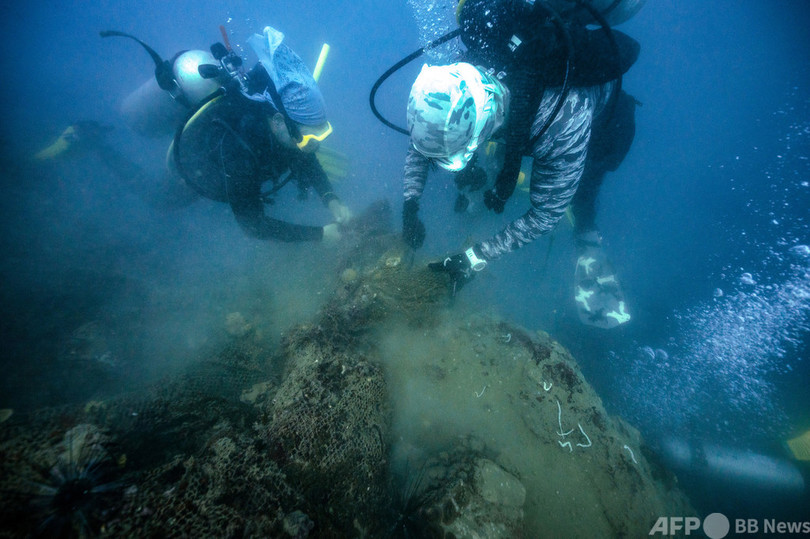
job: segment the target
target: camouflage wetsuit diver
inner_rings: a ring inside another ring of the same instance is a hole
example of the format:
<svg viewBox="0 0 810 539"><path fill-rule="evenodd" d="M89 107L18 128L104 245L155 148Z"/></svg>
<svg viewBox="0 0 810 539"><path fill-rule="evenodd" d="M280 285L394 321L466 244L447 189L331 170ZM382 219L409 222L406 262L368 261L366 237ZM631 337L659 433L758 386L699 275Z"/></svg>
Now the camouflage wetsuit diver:
<svg viewBox="0 0 810 539"><path fill-rule="evenodd" d="M451 273L458 286L475 274L467 271L480 261L479 267L552 231L570 204L575 218L575 230L579 244L599 243L595 222L595 204L600 185L606 172L617 169L633 141L635 99L618 89L617 78L634 63L639 51L639 45L626 35L613 31L616 47L610 43L602 30L589 30L574 24L567 25L573 48L567 90L562 87L566 53L549 23L539 23L537 14L520 12L531 9L526 2L482 0L467 0L460 14L463 38L468 49L466 57L484 77L497 77L508 93L506 122L502 127L470 143L449 159L460 162L454 166L445 166L442 162L450 153L448 141L442 150L419 138L431 121L420 118L443 105L430 102L430 95L437 96L437 81L444 74L435 70L424 88L419 88L421 73L412 90L409 111L411 142L405 164L404 181L403 237L414 249L422 245L425 229L416 215L432 161L458 175L475 175L475 159L469 154L489 139L499 138L506 144L504 163L493 188L484 194L484 203L499 214L514 191L523 155L532 156L533 164L529 187L530 209L492 237L477 243L467 253L447 258L440 268ZM539 36L535 39L525 39L516 51L509 47L509 37L517 34ZM460 80L466 78L456 68L448 72L450 79ZM445 135L449 125L433 122ZM473 132L481 127L463 126ZM457 115L462 110L450 110Z"/></svg>
<svg viewBox="0 0 810 539"><path fill-rule="evenodd" d="M531 209L493 237L478 244L485 259L491 261L530 242L553 229L569 205L574 201L573 210L578 231L586 231L593 227L596 195L605 173L614 169L621 160L616 152L601 156L589 155L588 147L591 140L593 123L600 120L599 116L606 108L614 83L609 83L601 86L585 88L572 88L559 114L544 135L533 146L531 154L533 162L530 190ZM430 159L421 154L411 144L406 158L404 180L404 197L406 206L418 202L422 195L430 167ZM533 132L538 131L548 118L559 95L559 89L546 91L534 117ZM615 140L608 137L601 144L606 145Z"/></svg>

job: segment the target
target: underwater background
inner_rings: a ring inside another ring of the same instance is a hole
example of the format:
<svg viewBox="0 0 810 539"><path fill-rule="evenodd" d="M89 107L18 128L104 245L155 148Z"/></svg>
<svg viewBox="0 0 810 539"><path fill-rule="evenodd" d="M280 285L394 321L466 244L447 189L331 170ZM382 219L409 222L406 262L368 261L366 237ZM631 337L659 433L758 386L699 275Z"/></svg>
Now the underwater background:
<svg viewBox="0 0 810 539"><path fill-rule="evenodd" d="M264 330L272 347L286 330L316 313L331 290L328 249L258 242L245 237L226 206L205 200L172 213L154 209L124 187L92 154L42 163L31 158L73 122L90 119L115 127L106 140L159 179L168 139L144 139L126 129L119 110L124 97L153 74L151 59L130 40L100 38L99 31L112 29L134 34L167 58L186 48L203 48L220 40L219 24L251 65L254 59L238 46L266 25L277 27L304 61L313 66L323 42L332 46L320 83L334 131L327 145L348 157L348 175L335 183L342 200L358 210L380 199L390 200L398 223L406 139L376 121L367 103L372 84L393 63L452 27L453 2L429 1L164 2L123 0L118 2L61 3L37 1L3 6L2 26L7 45L0 89L3 104L0 299L0 407L21 414L43 407L83 402L135 388L192 365L199 355L228 341L225 322L230 313L241 312ZM810 10L804 1L649 1L634 18L618 27L641 43L640 59L624 78L623 88L642 103L636 114L636 138L626 159L602 186L597 219L606 251L621 278L633 321L609 332L579 324L573 302L574 251L571 228L563 221L553 234L495 262L464 290L456 308L496 315L531 330L543 330L569 349L608 410L632 423L654 447L677 442L787 461L807 478L807 462L794 461L783 442L810 429L810 30ZM730 478L688 469L679 479L700 514L722 512L730 518L808 519L808 491L754 482L742 488ZM418 255L424 263L460 249L468 238L483 240L526 209L528 198L517 193L502 216L491 214L476 197L465 215L452 212L456 191L448 175L432 174L421 208L429 236ZM408 90L421 62L405 66L382 87L376 100L384 116L402 125ZM325 225L330 215L312 199L302 204L289 192L272 211Z"/></svg>

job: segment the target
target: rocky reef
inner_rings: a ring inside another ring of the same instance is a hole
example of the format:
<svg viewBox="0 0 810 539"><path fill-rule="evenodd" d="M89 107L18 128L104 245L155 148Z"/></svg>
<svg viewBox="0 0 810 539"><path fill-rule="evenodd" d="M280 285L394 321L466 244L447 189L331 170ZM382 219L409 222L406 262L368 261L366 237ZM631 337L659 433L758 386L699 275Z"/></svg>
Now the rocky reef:
<svg viewBox="0 0 810 539"><path fill-rule="evenodd" d="M657 516L694 514L672 478L648 459L640 433L619 418L609 415L568 352L545 333L528 331L496 318L449 308L446 277L409 262L411 256L387 230L370 220L352 237L337 271L335 290L314 319L287 330L279 346L266 343L252 326L235 315L228 319L229 344L189 368L147 389L98 402L14 415L0 425L0 489L7 494L0 510L0 536L257 537L503 537L584 536L614 537L646 535Z"/></svg>

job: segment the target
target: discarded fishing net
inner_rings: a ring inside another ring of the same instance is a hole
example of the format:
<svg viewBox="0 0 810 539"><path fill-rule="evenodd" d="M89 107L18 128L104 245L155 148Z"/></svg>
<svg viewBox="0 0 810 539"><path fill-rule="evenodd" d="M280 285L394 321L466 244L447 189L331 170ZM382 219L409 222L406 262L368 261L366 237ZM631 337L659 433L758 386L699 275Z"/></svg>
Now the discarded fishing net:
<svg viewBox="0 0 810 539"><path fill-rule="evenodd" d="M67 536L210 537L482 536L645 536L658 516L695 514L671 477L649 459L638 431L609 414L566 350L543 332L530 332L489 317L449 310L447 278L411 261L409 253L384 223L391 209L379 204L349 233L331 296L308 322L286 329L279 345L261 339L251 322L232 317L225 322L230 341L183 372L145 390L97 402L14 415L0 424L0 491L8 493L0 507L0 537L33 536L57 521ZM413 453L411 480L393 479ZM77 449L71 467L65 468L65 448ZM72 479L86 480L84 489L72 490Z"/></svg>

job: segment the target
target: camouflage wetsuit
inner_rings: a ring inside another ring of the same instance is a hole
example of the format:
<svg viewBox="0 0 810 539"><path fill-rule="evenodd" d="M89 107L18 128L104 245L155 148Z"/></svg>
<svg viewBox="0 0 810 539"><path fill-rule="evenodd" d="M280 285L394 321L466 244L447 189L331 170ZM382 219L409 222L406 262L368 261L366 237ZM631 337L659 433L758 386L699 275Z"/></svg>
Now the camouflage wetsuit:
<svg viewBox="0 0 810 539"><path fill-rule="evenodd" d="M574 197L585 169L592 124L608 103L615 83L611 82L600 86L571 89L562 108L553 123L532 149L533 164L530 186L531 209L491 238L478 244L479 249L485 259L493 260L530 242L553 229ZM406 202L410 200L418 201L424 189L430 164L429 159L421 154L411 145L406 159L404 179L404 197ZM531 127L532 134L539 132L556 104L560 88L545 91Z"/></svg>

